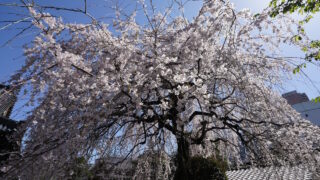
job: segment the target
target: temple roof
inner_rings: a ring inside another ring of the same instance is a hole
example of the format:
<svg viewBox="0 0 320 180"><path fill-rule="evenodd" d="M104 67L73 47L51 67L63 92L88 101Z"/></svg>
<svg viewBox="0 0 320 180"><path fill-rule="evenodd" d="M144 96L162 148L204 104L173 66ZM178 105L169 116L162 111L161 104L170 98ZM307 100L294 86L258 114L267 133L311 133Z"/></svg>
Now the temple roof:
<svg viewBox="0 0 320 180"><path fill-rule="evenodd" d="M312 173L306 168L301 166L287 167L283 166L281 167L276 167L256 168L246 169L231 171L227 171L226 175L227 173L228 180L281 180L311 180L312 178Z"/></svg>
<svg viewBox="0 0 320 180"><path fill-rule="evenodd" d="M10 114L13 107L16 101L16 96L11 91L9 86L4 85L0 84L0 132L10 132L15 130L19 122L9 119Z"/></svg>
<svg viewBox="0 0 320 180"><path fill-rule="evenodd" d="M10 87L9 86L1 85L0 83L0 116L4 117L9 118L11 111L16 101L16 96L10 91Z"/></svg>

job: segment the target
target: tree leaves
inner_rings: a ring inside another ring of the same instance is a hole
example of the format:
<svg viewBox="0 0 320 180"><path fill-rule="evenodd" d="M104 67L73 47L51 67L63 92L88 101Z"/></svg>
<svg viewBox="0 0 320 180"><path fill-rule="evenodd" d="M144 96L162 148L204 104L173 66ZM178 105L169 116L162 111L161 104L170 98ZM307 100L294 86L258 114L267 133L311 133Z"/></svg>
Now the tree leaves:
<svg viewBox="0 0 320 180"><path fill-rule="evenodd" d="M320 96L317 97L313 99L311 100L316 103L320 103Z"/></svg>
<svg viewBox="0 0 320 180"><path fill-rule="evenodd" d="M268 6L272 8L269 14L271 17L275 17L282 13L284 14L297 12L302 15L307 14L305 18L299 22L301 26L309 22L313 17L310 13L314 14L319 12L320 8L320 1L318 0L308 0L304 1L300 0L272 0ZM315 61L320 60L320 49L319 40L314 40L316 41L312 41L309 45L302 48L302 51L306 53L306 58L304 58L308 61L317 60ZM302 39L300 35L295 35L292 39L296 42L302 40ZM300 28L299 31L300 34L304 34L305 32L303 28ZM297 73L297 69L293 71Z"/></svg>

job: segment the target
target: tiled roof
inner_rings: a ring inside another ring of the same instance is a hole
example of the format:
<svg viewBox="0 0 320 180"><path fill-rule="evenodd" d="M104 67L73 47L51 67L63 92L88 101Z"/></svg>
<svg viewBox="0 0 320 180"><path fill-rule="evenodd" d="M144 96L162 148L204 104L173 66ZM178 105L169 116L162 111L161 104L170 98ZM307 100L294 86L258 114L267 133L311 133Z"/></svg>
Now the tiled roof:
<svg viewBox="0 0 320 180"><path fill-rule="evenodd" d="M301 166L297 166L293 167L273 167L259 168L255 168L239 170L231 171L227 171L227 174L228 180L311 180L312 176L311 172L307 169Z"/></svg>
<svg viewBox="0 0 320 180"><path fill-rule="evenodd" d="M4 116L8 117L8 109L10 112L10 107L11 109L16 101L16 96L14 94L7 90L8 89L7 86L0 85L0 116Z"/></svg>
<svg viewBox="0 0 320 180"><path fill-rule="evenodd" d="M17 124L18 122L8 119L10 115L10 111L11 111L14 105L16 100L16 96L10 91L10 88L11 87L0 84L0 132L7 132L14 131L17 126Z"/></svg>

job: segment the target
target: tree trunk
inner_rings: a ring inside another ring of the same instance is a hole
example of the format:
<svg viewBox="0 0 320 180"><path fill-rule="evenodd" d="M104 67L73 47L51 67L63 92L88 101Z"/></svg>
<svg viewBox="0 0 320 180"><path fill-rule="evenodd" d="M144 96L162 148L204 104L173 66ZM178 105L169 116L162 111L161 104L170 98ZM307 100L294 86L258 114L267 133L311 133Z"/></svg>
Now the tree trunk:
<svg viewBox="0 0 320 180"><path fill-rule="evenodd" d="M190 145L188 141L184 138L182 137L178 137L180 138L177 138L178 151L176 157L176 162L177 168L176 170L174 179L177 180L189 180L190 178L191 173L190 172L190 151L189 147Z"/></svg>

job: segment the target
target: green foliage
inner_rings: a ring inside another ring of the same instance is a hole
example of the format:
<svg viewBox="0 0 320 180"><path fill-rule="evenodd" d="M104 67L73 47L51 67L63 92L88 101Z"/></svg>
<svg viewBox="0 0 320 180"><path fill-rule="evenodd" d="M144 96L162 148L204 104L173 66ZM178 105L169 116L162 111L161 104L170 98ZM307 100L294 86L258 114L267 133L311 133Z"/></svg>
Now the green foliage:
<svg viewBox="0 0 320 180"><path fill-rule="evenodd" d="M190 159L189 169L190 167L190 179L199 180L226 180L227 178L226 174L227 168L228 167L226 161L222 160L222 158L216 159L213 157L206 158L198 156L195 156Z"/></svg>
<svg viewBox="0 0 320 180"><path fill-rule="evenodd" d="M284 14L288 13L292 13L297 11L301 14L308 13L315 13L319 12L320 8L320 1L318 0L308 0L304 1L300 0L272 0L269 5L272 9L271 14L270 12L271 17L274 17L281 13L285 13ZM308 17L310 21L310 19L313 17Z"/></svg>
<svg viewBox="0 0 320 180"><path fill-rule="evenodd" d="M293 74L299 73L302 68L306 68L306 63L302 63L302 64L295 66L297 67L293 69Z"/></svg>
<svg viewBox="0 0 320 180"><path fill-rule="evenodd" d="M318 13L320 10L320 0L271 0L270 4L269 5L272 9L270 13L270 17L275 17L280 14L283 13L283 14L297 12L302 15L303 14L307 14L305 18L301 21L299 23L301 26L308 22L313 18L313 16L309 14L312 14ZM316 61L320 60L320 41L316 40L311 42L308 47L306 46L302 48L302 51L306 53L306 60L309 61L316 60ZM298 41L302 40L301 36L297 35L293 37L293 40L297 42ZM301 27L299 29L299 33L304 34L304 29ZM301 67L297 67L293 72L295 73L299 72L300 68Z"/></svg>
<svg viewBox="0 0 320 180"><path fill-rule="evenodd" d="M310 47L313 48L320 48L320 41L313 41L310 43Z"/></svg>
<svg viewBox="0 0 320 180"><path fill-rule="evenodd" d="M302 48L303 53L304 52L307 52L308 50L308 46L307 48L306 46Z"/></svg>
<svg viewBox="0 0 320 180"><path fill-rule="evenodd" d="M306 60L311 61L312 61L312 59L316 60L316 61L320 60L320 41L318 40L314 41L312 41L307 49L311 50L312 49L317 49L317 51L314 51L310 53L306 54Z"/></svg>
<svg viewBox="0 0 320 180"><path fill-rule="evenodd" d="M298 67L297 67L293 69L293 74L299 73L300 72L300 68Z"/></svg>
<svg viewBox="0 0 320 180"><path fill-rule="evenodd" d="M298 35L295 35L293 38L293 40L297 42L298 41L302 40L302 37Z"/></svg>
<svg viewBox="0 0 320 180"><path fill-rule="evenodd" d="M300 20L300 25L302 25L309 22L313 17L312 15L307 15L301 22Z"/></svg>
<svg viewBox="0 0 320 180"><path fill-rule="evenodd" d="M320 101L320 96L317 97L311 100L314 101L312 102L319 103Z"/></svg>

